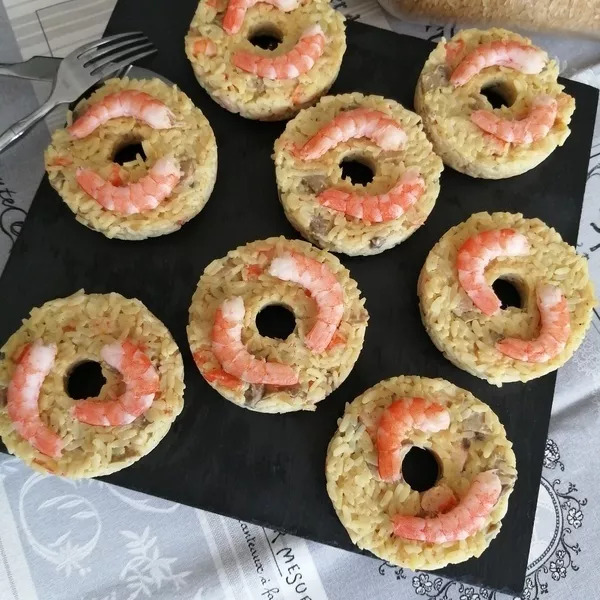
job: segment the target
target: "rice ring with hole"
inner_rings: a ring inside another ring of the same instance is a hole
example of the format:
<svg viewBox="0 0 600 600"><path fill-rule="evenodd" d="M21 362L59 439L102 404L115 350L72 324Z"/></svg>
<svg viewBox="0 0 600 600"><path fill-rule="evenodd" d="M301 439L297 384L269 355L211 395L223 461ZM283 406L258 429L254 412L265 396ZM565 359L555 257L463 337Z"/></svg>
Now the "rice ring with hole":
<svg viewBox="0 0 600 600"><path fill-rule="evenodd" d="M68 119L69 124L111 94L133 90L144 92L167 107L172 116L172 125L165 128L154 128L141 120L131 117L113 118L101 124L87 136L77 139L66 128L55 131L45 154L45 163L50 183L73 212L80 223L111 238L139 240L171 233L178 230L202 210L209 198L215 183L217 171L217 148L215 136L205 116L184 93L158 79L142 80L125 78L108 80L88 98L80 102ZM172 192L153 209L126 215L105 208L82 188L77 179L78 168L87 168L119 186L141 181L159 160L170 156L180 168L180 178ZM116 153L124 147L141 142L146 158L145 162L140 156L120 166L113 162Z"/></svg>
<svg viewBox="0 0 600 600"><path fill-rule="evenodd" d="M436 152L449 167L473 177L491 179L502 179L522 174L538 165L566 140L570 133L569 124L575 108L575 99L563 92L564 87L557 82L559 67L555 60L548 60L539 74L526 74L518 70L502 66L493 66L482 69L465 84L455 87L450 81L450 76L465 56L483 44L512 41L531 46L531 40L506 30L495 28L487 30L470 29L461 31L448 41L442 39L427 59L418 81L415 93L415 109L422 117L425 130ZM479 128L470 118L475 110L493 111L496 115L510 120L522 118L531 108L534 98L547 95L558 100L558 109L554 124L545 136L531 143L518 144L505 142ZM510 105L495 109L481 90L491 89Z"/></svg>
<svg viewBox="0 0 600 600"><path fill-rule="evenodd" d="M562 366L580 345L590 324L596 301L585 258L576 254L576 249L564 242L558 233L538 219L527 219L521 214L481 212L473 215L464 222L450 229L431 250L420 273L418 288L422 321L434 344L456 366L497 386L503 383L519 381L524 382L544 375ZM498 279L510 282L519 292L522 308L510 306L489 317L476 307L459 282L456 267L458 251L467 240L479 232L508 228L525 236L529 244L529 252L526 256L501 257L492 261L484 272L485 281L490 285ZM500 352L495 344L504 338L534 339L540 332L540 314L536 300L536 285L545 283L557 286L566 299L570 318L570 332L563 351L550 360L539 363L516 360Z"/></svg>
<svg viewBox="0 0 600 600"><path fill-rule="evenodd" d="M269 121L287 119L303 108L312 104L329 89L337 77L346 47L344 19L341 13L331 7L328 0L306 0L288 13L268 3L259 3L246 10L239 32L227 33L223 27L223 19L228 6L228 0L201 0L185 40L185 49L199 83L219 105L246 118ZM298 76L281 79L270 79L244 70L234 64L236 53L248 52L267 59L280 57L292 51L303 35L316 24L320 27L325 37L321 53L310 68ZM264 36L281 42L271 51L254 45L248 39Z"/></svg>
<svg viewBox="0 0 600 600"><path fill-rule="evenodd" d="M317 404L343 383L352 369L362 348L368 319L368 315L356 283L337 258L302 241L275 237L264 240L256 241L231 251L223 258L215 260L207 266L198 283L189 311L188 338L195 361L205 380L226 399L242 407L265 413L280 413L301 410L314 411ZM273 260L290 252L297 253L323 264L337 280L343 292L343 316L325 352L315 353L306 346L306 337L314 324L317 311L315 300L298 284L284 281L267 273ZM290 366L298 376L297 384L285 387L244 382L226 372L213 351L212 334L217 310L224 301L233 297L241 297L245 308L241 337L242 344L255 358ZM261 309L271 305L285 306L295 315L296 323L293 332L285 339L263 337L254 322Z"/></svg>
<svg viewBox="0 0 600 600"><path fill-rule="evenodd" d="M503 426L494 412L469 392L440 378L434 379L412 376L401 376L381 381L348 404L327 450L326 467L327 491L339 518L354 544L395 565L412 569L429 570L464 561L472 557L479 557L499 532L517 476L515 456ZM436 402L449 412L449 427L432 433L410 428L405 437L407 447L415 446L431 451L438 462L439 474L435 485L450 488L458 502L465 496L477 475L495 469L501 484L500 495L481 528L463 540L437 543L404 538L394 534L393 518L398 515L436 516L424 502L424 494L412 489L401 475L393 482L383 481L378 474L377 430L381 414L398 398L422 398L427 402Z"/></svg>
<svg viewBox="0 0 600 600"><path fill-rule="evenodd" d="M275 143L274 157L279 197L288 220L306 239L326 250L353 255L368 255L380 253L404 241L425 222L434 206L440 190L439 180L443 165L423 131L420 117L394 101L380 96L366 96L355 93L323 97L316 106L304 110L288 123L284 132ZM324 127L348 111L359 109L371 110L392 120L406 135L406 139L398 150L383 150L377 142L366 137L352 138L337 144L316 159L307 160L298 156L297 148L301 147ZM378 222L372 222L363 217L357 218L321 201L325 189L339 190L361 198L388 194L406 174L413 171L424 181L424 191L414 204L400 211L401 215ZM346 160L365 164L373 173L373 180L365 185L354 184L343 178L342 165Z"/></svg>
<svg viewBox="0 0 600 600"><path fill-rule="evenodd" d="M89 294L79 291L71 296L49 301L31 311L30 315L0 350L0 434L8 450L36 470L72 478L84 478L106 475L127 467L147 454L160 442L183 407L183 363L178 347L166 327L137 299L128 299L118 294ZM66 392L67 381L73 368L80 363L91 361L100 362L106 382L97 397L100 401L114 398L122 393L123 377L101 359L100 351L106 345L127 339L140 346L158 373L160 387L153 399L150 408L128 425L114 426L92 426L75 419L71 411L78 404ZM8 415L8 388L24 349L36 340L57 346L57 354L50 371L43 381L38 401L41 421L60 437L64 445L60 458L52 458L40 452L18 434Z"/></svg>

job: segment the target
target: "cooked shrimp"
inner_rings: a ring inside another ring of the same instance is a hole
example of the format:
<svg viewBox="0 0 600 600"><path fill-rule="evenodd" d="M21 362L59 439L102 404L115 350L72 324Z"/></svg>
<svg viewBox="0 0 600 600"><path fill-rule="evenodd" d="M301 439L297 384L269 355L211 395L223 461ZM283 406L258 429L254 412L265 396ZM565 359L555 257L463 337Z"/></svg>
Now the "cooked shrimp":
<svg viewBox="0 0 600 600"><path fill-rule="evenodd" d="M455 62L457 58L462 52L464 48L464 40L456 40L447 42L444 47L445 51L445 56L446 64L450 65Z"/></svg>
<svg viewBox="0 0 600 600"><path fill-rule="evenodd" d="M54 364L57 348L55 344L45 345L38 339L32 344L28 345L19 358L7 391L7 409L9 418L19 434L41 453L54 458L60 458L64 444L60 436L42 421L39 414L38 400L42 384Z"/></svg>
<svg viewBox="0 0 600 600"><path fill-rule="evenodd" d="M126 340L103 346L100 352L101 358L110 366L120 372L125 386L125 392L114 400L107 400L101 401L94 399L78 401L73 408L73 418L90 425L107 426L120 426L129 424L149 409L160 388L159 376L151 361L141 348L130 341Z"/></svg>
<svg viewBox="0 0 600 600"><path fill-rule="evenodd" d="M223 302L216 311L212 332L212 349L215 356L225 371L247 383L266 384L284 386L295 385L298 381L298 375L290 366L275 362L269 362L255 357L247 351L241 339L242 324L245 313L244 303L242 297L233 297Z"/></svg>
<svg viewBox="0 0 600 600"><path fill-rule="evenodd" d="M225 387L232 389L236 389L244 383L241 380L231 375L221 368L207 368L207 364L212 362L210 357L214 357L213 351L199 350L193 353L193 357L196 364L203 376L209 383L216 382Z"/></svg>
<svg viewBox="0 0 600 600"><path fill-rule="evenodd" d="M494 66L505 66L519 71L526 74L537 74L541 72L548 59L547 53L532 46L514 41L495 41L485 44L481 44L463 58L450 77L450 81L455 87L464 85L483 69Z"/></svg>
<svg viewBox="0 0 600 600"><path fill-rule="evenodd" d="M238 51L233 56L233 64L241 70L266 79L276 80L293 79L308 72L314 65L317 59L323 54L325 46L325 34L319 25L312 25L302 33L298 42L290 51L284 54L272 57L247 51Z"/></svg>
<svg viewBox="0 0 600 600"><path fill-rule="evenodd" d="M385 150L400 150L407 138L406 133L396 122L381 111L365 108L358 108L339 113L335 118L323 127L301 147L295 149L296 156L304 160L311 160L318 159L330 149L353 138L359 138L366 137Z"/></svg>
<svg viewBox="0 0 600 600"><path fill-rule="evenodd" d="M229 0L225 14L223 18L223 28L229 35L237 33L241 28L247 10L258 3L266 3L271 5L284 12L289 12L297 8L300 4L299 0Z"/></svg>
<svg viewBox="0 0 600 600"><path fill-rule="evenodd" d="M174 115L165 104L144 92L135 90L124 90L106 96L88 108L85 113L74 122L68 129L72 136L79 139L88 136L101 125L112 119L124 117L131 117L143 121L155 129L167 129L173 127L175 120Z"/></svg>
<svg viewBox="0 0 600 600"><path fill-rule="evenodd" d="M437 432L448 428L450 424L450 415L446 408L439 404L417 397L405 397L393 401L383 413L378 423L376 443L378 458L378 469L380 478L384 481L393 482L401 477L401 468L404 455L410 447L406 442L406 437L409 431L416 430L427 432Z"/></svg>
<svg viewBox="0 0 600 600"><path fill-rule="evenodd" d="M427 513L433 515L443 514L454 508L458 504L458 500L452 489L445 484L441 483L424 492L421 497L421 508Z"/></svg>
<svg viewBox="0 0 600 600"><path fill-rule="evenodd" d="M293 90L291 99L294 104L301 104L304 100L304 95L306 90L305 87L300 84L298 84Z"/></svg>
<svg viewBox="0 0 600 600"><path fill-rule="evenodd" d="M273 259L268 270L269 274L280 279L293 282L305 288L316 303L317 307L316 321L304 339L305 345L315 353L320 353L326 350L335 334L344 312L344 300L342 287L335 276L325 264L296 252L290 251Z"/></svg>
<svg viewBox="0 0 600 600"><path fill-rule="evenodd" d="M402 538L423 541L431 543L442 543L463 540L467 538L483 528L489 515L499 499L501 491L501 482L495 471L485 471L476 476L466 494L459 502L457 506L447 512L430 518L404 515L396 515L393 519L394 534Z"/></svg>
<svg viewBox="0 0 600 600"><path fill-rule="evenodd" d="M199 38L194 41L192 48L192 52L194 56L198 56L202 54L208 56L212 56L216 55L217 51L216 44L211 40L207 38Z"/></svg>
<svg viewBox="0 0 600 600"><path fill-rule="evenodd" d="M64 167L69 166L73 164L73 160L69 157L56 156L52 161L51 166L62 166Z"/></svg>
<svg viewBox="0 0 600 600"><path fill-rule="evenodd" d="M120 165L116 163L112 163L112 169L110 174L108 180L111 184L115 186L119 186L123 185L123 181L121 175L121 169Z"/></svg>
<svg viewBox="0 0 600 600"><path fill-rule="evenodd" d="M410 169L402 175L398 181L387 193L376 195L362 195L342 190L330 188L320 193L317 198L322 205L346 214L352 217L373 223L383 222L395 219L401 216L418 201L425 189L424 181L419 175L417 169Z"/></svg>
<svg viewBox="0 0 600 600"><path fill-rule="evenodd" d="M514 120L507 119L491 111L485 110L478 110L471 113L471 120L482 130L506 142L518 144L528 144L545 137L554 125L557 116L558 106L556 99L542 94L534 99L527 113L523 118Z"/></svg>
<svg viewBox="0 0 600 600"><path fill-rule="evenodd" d="M566 300L559 288L549 284L539 284L536 289L537 304L540 314L540 333L536 338L529 340L514 338L506 338L496 343L496 348L502 353L516 360L538 363L547 362L562 352L570 335L570 314Z"/></svg>
<svg viewBox="0 0 600 600"><path fill-rule="evenodd" d="M484 271L490 262L500 257L525 256L529 251L529 244L526 237L512 229L506 229L488 230L475 235L468 239L459 249L456 262L459 282L464 290L475 305L486 315L491 316L498 312L501 307L501 302L490 285L486 281Z"/></svg>
<svg viewBox="0 0 600 600"><path fill-rule="evenodd" d="M145 176L135 182L122 186L116 186L103 178L90 168L79 168L76 172L76 179L81 188L98 202L104 208L120 214L129 215L147 211L155 208L172 193L183 175L177 162L171 157L164 157L157 160Z"/></svg>

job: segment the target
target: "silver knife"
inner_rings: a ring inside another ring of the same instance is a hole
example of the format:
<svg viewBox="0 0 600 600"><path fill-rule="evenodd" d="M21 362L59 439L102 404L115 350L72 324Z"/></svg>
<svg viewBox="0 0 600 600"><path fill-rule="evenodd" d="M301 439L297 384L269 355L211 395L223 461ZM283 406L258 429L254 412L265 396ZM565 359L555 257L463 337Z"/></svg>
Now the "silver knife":
<svg viewBox="0 0 600 600"><path fill-rule="evenodd" d="M57 57L35 56L26 61L15 63L0 63L0 76L6 76L32 80L37 80L51 82L54 80L60 63L62 59Z"/></svg>

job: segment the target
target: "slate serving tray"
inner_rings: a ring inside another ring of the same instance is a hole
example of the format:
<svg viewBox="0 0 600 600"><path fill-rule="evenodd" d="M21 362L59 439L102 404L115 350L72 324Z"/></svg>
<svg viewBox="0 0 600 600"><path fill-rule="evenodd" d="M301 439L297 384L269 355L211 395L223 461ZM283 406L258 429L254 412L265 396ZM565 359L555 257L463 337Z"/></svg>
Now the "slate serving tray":
<svg viewBox="0 0 600 600"><path fill-rule="evenodd" d="M555 381L554 374L526 384L510 384L498 389L454 367L435 349L420 323L416 293L417 276L429 250L444 232L476 211L520 211L556 227L570 244L576 242L598 93L595 89L569 81L563 82L578 101L570 137L565 145L534 171L506 181L474 180L448 169L442 175L441 195L426 225L399 247L372 258L342 258L364 294L371 317L362 354L346 383L310 414L263 415L246 411L224 400L203 381L192 360L185 333L190 299L200 274L211 260L246 242L280 234L297 238L278 204L271 153L273 144L285 125L247 121L216 106L198 86L183 52L183 40L196 5L195 0L119 1L106 34L142 29L155 43L161 52L146 65L177 83L205 113L214 129L219 147L219 172L213 196L201 214L174 234L141 242L112 241L79 225L44 178L0 282L1 305L0 340L8 338L32 307L83 288L90 292L117 292L140 299L170 328L184 356L186 375L185 408L167 436L147 458L105 480L125 487L280 530L351 551L355 549L333 511L325 490L324 462L326 447L346 403L381 379L401 374L442 377L473 392L497 412L515 446L519 476L501 532L481 558L441 570L444 575L516 594L523 588ZM357 91L385 95L410 107L418 74L433 44L356 23L348 23L348 50L333 93Z"/></svg>

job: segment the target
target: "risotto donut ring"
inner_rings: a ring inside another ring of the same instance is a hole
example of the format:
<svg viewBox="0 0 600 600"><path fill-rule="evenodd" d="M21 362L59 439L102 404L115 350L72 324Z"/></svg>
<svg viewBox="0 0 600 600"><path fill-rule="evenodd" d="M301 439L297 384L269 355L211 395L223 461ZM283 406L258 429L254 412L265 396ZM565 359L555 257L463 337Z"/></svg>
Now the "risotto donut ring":
<svg viewBox="0 0 600 600"><path fill-rule="evenodd" d="M316 405L340 385L348 376L361 351L368 319L368 315L356 283L336 257L305 242L276 237L250 243L229 252L226 257L214 261L206 267L193 296L187 332L195 362L206 381L225 398L245 408L268 413L280 413L301 410L316 410ZM259 333L255 321L259 311L270 305L284 306L294 313L296 325L292 333L285 339L266 338Z"/></svg>
<svg viewBox="0 0 600 600"><path fill-rule="evenodd" d="M0 349L0 435L8 450L37 470L71 478L94 477L109 474L128 466L150 452L166 434L183 406L183 362L176 344L166 327L138 300L125 298L118 294L85 294L80 291L72 296L47 302L41 307L32 309L30 315ZM72 400L67 391L68 381L74 367L90 361L100 362L105 382L96 399ZM92 421L105 423L92 426Z"/></svg>
<svg viewBox="0 0 600 600"><path fill-rule="evenodd" d="M488 30L469 29L461 31L449 41L442 39L426 62L418 81L415 94L415 110L422 116L424 128L436 151L447 165L472 177L498 179L519 175L535 167L566 141L570 133L569 124L575 108L575 99L563 92L564 87L557 82L559 66L555 60L549 60L546 53L532 45L531 40L506 30L497 28ZM494 108L484 93L488 89L504 98L505 106Z"/></svg>
<svg viewBox="0 0 600 600"><path fill-rule="evenodd" d="M589 326L596 301L586 259L576 254L575 248L564 242L558 233L538 219L526 219L520 214L483 212L475 214L443 235L428 255L418 281L418 292L423 323L434 344L455 365L498 386L508 382L531 380L555 370L564 364L580 345ZM522 308L511 306L501 310L499 300L490 285L498 279L509 281L519 292Z"/></svg>
<svg viewBox="0 0 600 600"><path fill-rule="evenodd" d="M51 143L45 154L45 163L50 183L82 224L111 238L140 240L173 232L199 213L208 201L216 179L217 167L217 147L214 134L205 116L184 93L158 79L147 80L123 79L110 79L89 97L78 104L70 120L74 120L71 126L54 132ZM140 142L147 159L139 156L121 165L114 162L115 156L122 148Z"/></svg>
<svg viewBox="0 0 600 600"><path fill-rule="evenodd" d="M201 0L185 40L185 49L199 83L217 103L229 111L250 119L269 121L287 119L303 108L312 104L329 89L337 77L346 47L344 17L331 7L328 0L267 0L261 2L238 0ZM250 40L258 41L263 35L280 41L274 49L267 49L254 45Z"/></svg>
<svg viewBox="0 0 600 600"><path fill-rule="evenodd" d="M469 392L441 379L401 376L379 382L348 404L327 450L326 469L327 491L339 518L355 545L393 564L412 569L434 569L480 556L499 532L516 478L515 457L504 428L493 411ZM437 459L439 474L435 486L423 493L413 490L402 476L402 462L407 451L414 446L430 450Z"/></svg>
<svg viewBox="0 0 600 600"><path fill-rule="evenodd" d="M304 110L288 123L284 132L276 142L274 156L279 197L288 220L305 238L324 249L351 255L367 255L380 253L402 242L423 224L434 207L440 189L439 180L443 165L423 131L420 117L394 101L378 96L367 96L357 93L323 97L316 106ZM342 164L349 160L363 163L373 171L373 180L365 185L353 184L343 177Z"/></svg>

